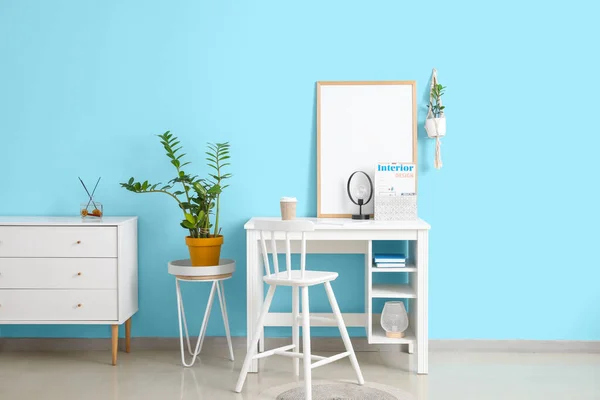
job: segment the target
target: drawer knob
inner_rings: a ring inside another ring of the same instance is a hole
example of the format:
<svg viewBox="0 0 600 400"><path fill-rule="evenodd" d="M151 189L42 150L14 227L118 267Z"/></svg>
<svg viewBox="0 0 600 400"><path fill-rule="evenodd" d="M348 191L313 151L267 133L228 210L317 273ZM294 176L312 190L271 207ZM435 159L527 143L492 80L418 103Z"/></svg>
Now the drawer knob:
<svg viewBox="0 0 600 400"><path fill-rule="evenodd" d="M75 243L80 244L81 244L81 241L79 240Z"/></svg>
<svg viewBox="0 0 600 400"><path fill-rule="evenodd" d="M78 271L77 276L81 276L82 274L83 273L79 272Z"/></svg>
<svg viewBox="0 0 600 400"><path fill-rule="evenodd" d="M82 306L82 305L80 302L78 305L77 303L77 308L81 308Z"/></svg>

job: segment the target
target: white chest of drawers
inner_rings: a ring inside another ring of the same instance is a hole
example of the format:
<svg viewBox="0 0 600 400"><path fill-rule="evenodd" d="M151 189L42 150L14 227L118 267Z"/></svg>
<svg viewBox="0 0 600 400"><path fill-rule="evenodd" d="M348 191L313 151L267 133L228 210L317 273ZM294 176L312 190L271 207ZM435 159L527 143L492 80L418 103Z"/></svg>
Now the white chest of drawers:
<svg viewBox="0 0 600 400"><path fill-rule="evenodd" d="M113 365L116 364L119 325L125 323L126 351L130 351L131 317L138 309L137 223L137 217L105 217L100 221L84 221L77 217L0 217L0 324L110 324L112 331Z"/></svg>

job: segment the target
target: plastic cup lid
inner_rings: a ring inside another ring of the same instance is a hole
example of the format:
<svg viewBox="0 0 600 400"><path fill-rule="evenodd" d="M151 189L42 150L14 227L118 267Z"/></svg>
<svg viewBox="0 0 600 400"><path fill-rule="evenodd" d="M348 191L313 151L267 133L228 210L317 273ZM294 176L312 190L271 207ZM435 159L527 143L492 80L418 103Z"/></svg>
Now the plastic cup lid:
<svg viewBox="0 0 600 400"><path fill-rule="evenodd" d="M297 202L297 199L294 197L283 197L279 200L282 202Z"/></svg>

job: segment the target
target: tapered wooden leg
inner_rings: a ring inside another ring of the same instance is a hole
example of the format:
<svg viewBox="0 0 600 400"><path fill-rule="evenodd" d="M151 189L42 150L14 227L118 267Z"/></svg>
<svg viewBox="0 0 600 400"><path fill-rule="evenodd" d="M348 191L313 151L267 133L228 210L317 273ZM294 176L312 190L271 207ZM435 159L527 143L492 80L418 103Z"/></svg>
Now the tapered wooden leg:
<svg viewBox="0 0 600 400"><path fill-rule="evenodd" d="M118 341L118 329L119 325L111 325L112 341L112 365L115 366L117 362Z"/></svg>
<svg viewBox="0 0 600 400"><path fill-rule="evenodd" d="M126 352L129 353L130 353L131 349L131 326L132 322L131 317L125 322L126 343Z"/></svg>

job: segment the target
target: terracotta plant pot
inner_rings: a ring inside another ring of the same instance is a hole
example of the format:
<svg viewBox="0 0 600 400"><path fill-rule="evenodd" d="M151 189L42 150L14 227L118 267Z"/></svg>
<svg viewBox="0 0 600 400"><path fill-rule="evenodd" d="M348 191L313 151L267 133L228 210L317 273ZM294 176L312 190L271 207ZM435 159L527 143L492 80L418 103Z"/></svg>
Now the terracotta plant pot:
<svg viewBox="0 0 600 400"><path fill-rule="evenodd" d="M191 265L196 267L211 266L215 266L219 265L221 249L224 239L222 235L221 236L206 238L198 238L186 237L186 243L190 252Z"/></svg>

